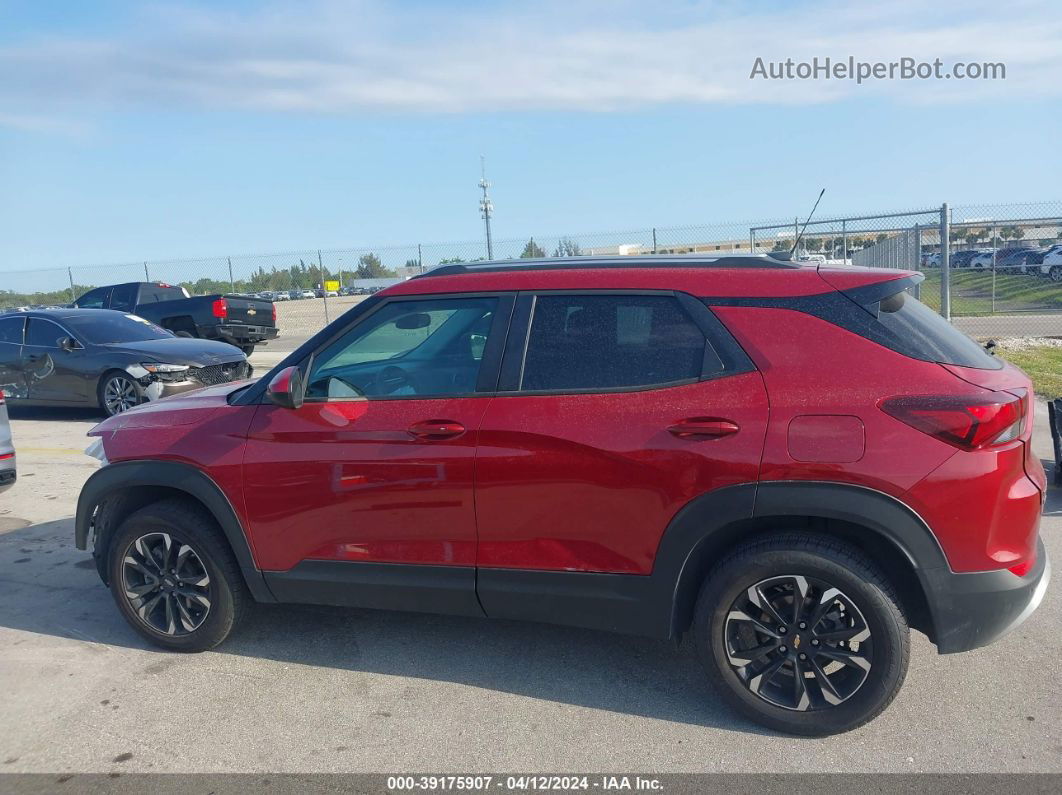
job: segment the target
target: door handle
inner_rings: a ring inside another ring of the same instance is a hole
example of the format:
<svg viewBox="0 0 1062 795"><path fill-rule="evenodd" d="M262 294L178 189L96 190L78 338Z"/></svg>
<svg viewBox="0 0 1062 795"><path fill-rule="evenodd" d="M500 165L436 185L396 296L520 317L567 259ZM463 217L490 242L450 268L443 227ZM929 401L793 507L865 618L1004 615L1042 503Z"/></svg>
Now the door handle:
<svg viewBox="0 0 1062 795"><path fill-rule="evenodd" d="M679 438L690 439L696 439L701 438L705 439L725 437L736 433L740 430L737 424L728 420L712 418L691 418L679 422L669 427L668 431Z"/></svg>
<svg viewBox="0 0 1062 795"><path fill-rule="evenodd" d="M408 432L417 439L428 441L443 440L457 437L463 434L466 429L461 423L449 420L426 420L415 423L408 428Z"/></svg>

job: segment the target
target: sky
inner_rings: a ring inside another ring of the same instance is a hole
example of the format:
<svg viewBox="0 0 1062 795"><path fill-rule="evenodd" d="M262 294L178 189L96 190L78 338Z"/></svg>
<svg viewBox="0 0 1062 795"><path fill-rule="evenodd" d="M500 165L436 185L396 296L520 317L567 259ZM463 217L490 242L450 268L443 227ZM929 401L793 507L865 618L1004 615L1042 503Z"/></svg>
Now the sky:
<svg viewBox="0 0 1062 795"><path fill-rule="evenodd" d="M822 216L933 206L1062 200L1062 18L1054 1L890 3L573 0L514 3L459 0L252 2L157 2L0 0L0 290L4 271L273 251L481 239L478 187L481 154L485 156L495 209L494 236L499 239L790 217L806 212L823 186ZM870 61L992 61L1006 64L1006 80L750 80L755 59L809 61L813 56Z"/></svg>

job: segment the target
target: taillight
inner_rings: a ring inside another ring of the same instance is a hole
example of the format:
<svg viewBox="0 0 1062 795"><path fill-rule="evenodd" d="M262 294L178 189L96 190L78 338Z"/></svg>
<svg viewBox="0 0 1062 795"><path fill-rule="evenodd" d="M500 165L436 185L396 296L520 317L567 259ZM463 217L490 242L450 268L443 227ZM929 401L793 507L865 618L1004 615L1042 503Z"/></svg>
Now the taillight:
<svg viewBox="0 0 1062 795"><path fill-rule="evenodd" d="M990 397L979 398L955 396L899 396L883 399L878 406L891 416L942 441L965 450L974 450L1009 442L1018 438L1022 431L1025 411L1025 402L1020 396L1006 392L993 392Z"/></svg>
<svg viewBox="0 0 1062 795"><path fill-rule="evenodd" d="M212 307L213 315L217 318L222 319L227 318L228 308L227 301L223 298L219 298L214 301Z"/></svg>
<svg viewBox="0 0 1062 795"><path fill-rule="evenodd" d="M277 313L276 304L271 302L272 321L272 325L276 327Z"/></svg>
<svg viewBox="0 0 1062 795"><path fill-rule="evenodd" d="M2 390L0 390L0 404L1 406L4 402L5 398L4 399L4 394Z"/></svg>

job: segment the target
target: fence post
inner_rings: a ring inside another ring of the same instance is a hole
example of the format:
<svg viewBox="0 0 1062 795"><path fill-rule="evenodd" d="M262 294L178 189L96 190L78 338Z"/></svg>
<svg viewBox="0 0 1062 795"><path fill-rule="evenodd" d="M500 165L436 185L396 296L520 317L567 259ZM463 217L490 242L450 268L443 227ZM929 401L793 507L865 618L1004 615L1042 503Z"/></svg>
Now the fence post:
<svg viewBox="0 0 1062 795"><path fill-rule="evenodd" d="M657 231L655 227L652 228L653 250L653 254L657 254Z"/></svg>
<svg viewBox="0 0 1062 795"><path fill-rule="evenodd" d="M327 284L324 271L321 253L320 249L318 250L319 274L321 279L322 299L324 303L324 310L326 325L330 323L328 307L328 295Z"/></svg>
<svg viewBox="0 0 1062 795"><path fill-rule="evenodd" d="M417 247L418 249L418 264L420 272L423 273L424 269L422 255L422 246L418 243Z"/></svg>
<svg viewBox="0 0 1062 795"><path fill-rule="evenodd" d="M750 228L749 236L750 254L755 252L755 230Z"/></svg>
<svg viewBox="0 0 1062 795"><path fill-rule="evenodd" d="M940 247L941 288L941 314L946 320L951 321L950 288L950 218L948 205L945 201L941 206L940 215Z"/></svg>
<svg viewBox="0 0 1062 795"><path fill-rule="evenodd" d="M68 266L68 277L70 285L71 291L71 303L78 298L72 276L72 269Z"/></svg>
<svg viewBox="0 0 1062 795"><path fill-rule="evenodd" d="M922 248L921 227L917 222L914 226L915 242L914 252L916 265L916 269L922 269ZM921 281L913 286L912 293L916 299L920 299L920 293Z"/></svg>
<svg viewBox="0 0 1062 795"><path fill-rule="evenodd" d="M847 264L848 254L847 234L846 227L846 219L842 219L842 258L845 264Z"/></svg>
<svg viewBox="0 0 1062 795"><path fill-rule="evenodd" d="M145 260L144 265L145 281L151 281L150 276L148 270L148 264Z"/></svg>
<svg viewBox="0 0 1062 795"><path fill-rule="evenodd" d="M236 293L235 289L234 282L232 266L231 261L231 257L228 257L227 260L228 266L228 270L230 282L230 288L233 293Z"/></svg>
<svg viewBox="0 0 1062 795"><path fill-rule="evenodd" d="M993 247L993 251L991 267L992 271L992 284L991 309L993 316L996 312L996 263L997 255L995 247L996 230L993 225L991 232L991 239Z"/></svg>

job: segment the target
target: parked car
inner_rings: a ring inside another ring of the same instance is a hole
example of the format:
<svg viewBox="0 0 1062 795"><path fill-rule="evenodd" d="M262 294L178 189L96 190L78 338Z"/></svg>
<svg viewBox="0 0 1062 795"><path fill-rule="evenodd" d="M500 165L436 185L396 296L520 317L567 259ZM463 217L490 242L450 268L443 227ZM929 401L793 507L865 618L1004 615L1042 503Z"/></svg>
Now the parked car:
<svg viewBox="0 0 1062 795"><path fill-rule="evenodd" d="M950 257L950 266L953 268L966 268L970 267L972 259L982 252L976 249L967 249L951 252Z"/></svg>
<svg viewBox="0 0 1062 795"><path fill-rule="evenodd" d="M922 267L940 267L940 252L928 252L922 254Z"/></svg>
<svg viewBox="0 0 1062 795"><path fill-rule="evenodd" d="M301 297L304 299L312 299L316 297L315 291L307 289L301 291Z"/></svg>
<svg viewBox="0 0 1062 795"><path fill-rule="evenodd" d="M976 269L989 269L993 268L997 254L996 250L990 249L980 250L971 260L968 267Z"/></svg>
<svg viewBox="0 0 1062 795"><path fill-rule="evenodd" d="M17 478L17 466L16 455L11 432L4 392L0 390L0 493L6 491L14 484Z"/></svg>
<svg viewBox="0 0 1062 795"><path fill-rule="evenodd" d="M224 342L179 337L141 317L111 310L67 309L33 311L0 316L0 388L11 405L99 406L108 416L123 412L143 402L215 384L225 384L250 377L251 369L243 353Z"/></svg>
<svg viewBox="0 0 1062 795"><path fill-rule="evenodd" d="M138 315L180 336L222 341L237 347L250 356L256 344L263 344L277 336L275 309L272 302L233 295L211 295L190 297L184 288L157 282L134 282L93 289L75 300L71 306L79 308L109 309Z"/></svg>
<svg viewBox="0 0 1062 795"><path fill-rule="evenodd" d="M1050 278L1056 282L1062 282L1062 244L1055 244L1045 251L1039 269L1039 274Z"/></svg>
<svg viewBox="0 0 1062 795"><path fill-rule="evenodd" d="M75 523L76 546L93 548L99 572L128 623L152 643L179 652L209 649L226 639L253 600L356 606L542 621L667 639L691 632L708 678L728 704L773 729L816 736L849 730L879 715L898 693L908 665L909 625L925 633L943 654L984 646L1019 624L1038 606L1050 567L1037 533L1046 477L1031 444L1033 398L1030 378L966 337L907 292L923 278L914 272L802 265L763 254L702 259L679 256L551 259L447 266L398 284L350 309L255 383L224 385L154 405L93 428L93 451L105 464L83 487Z"/></svg>
<svg viewBox="0 0 1062 795"><path fill-rule="evenodd" d="M996 262L996 269L1006 269L1013 273L1028 273L1027 266L1033 264L1039 265L1043 258L1043 252L1039 249L1030 247L1008 249L1000 252Z"/></svg>

